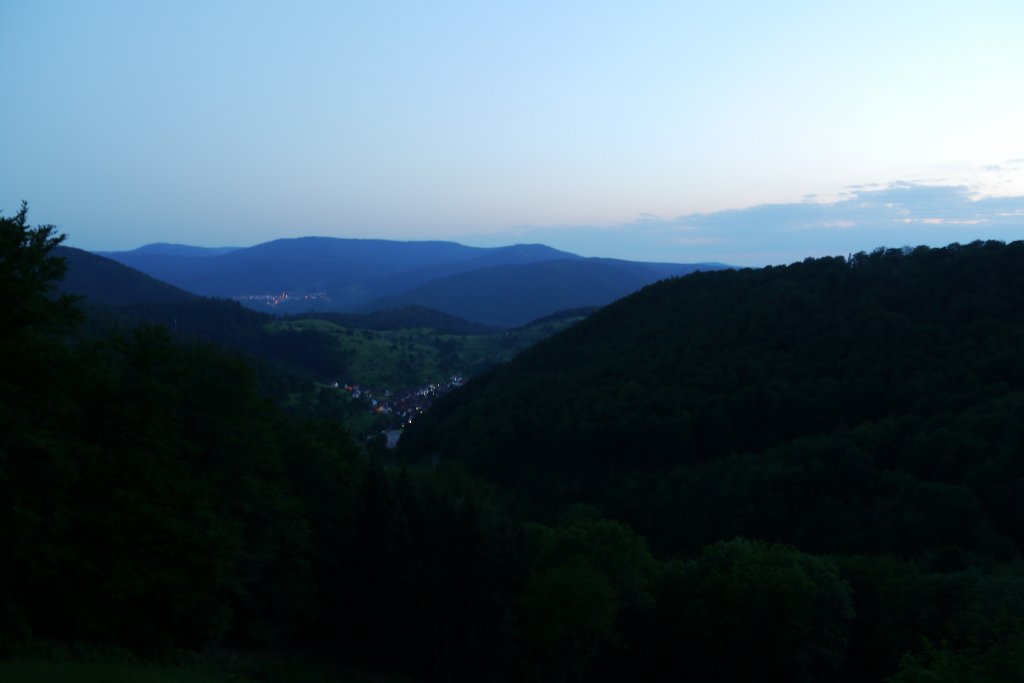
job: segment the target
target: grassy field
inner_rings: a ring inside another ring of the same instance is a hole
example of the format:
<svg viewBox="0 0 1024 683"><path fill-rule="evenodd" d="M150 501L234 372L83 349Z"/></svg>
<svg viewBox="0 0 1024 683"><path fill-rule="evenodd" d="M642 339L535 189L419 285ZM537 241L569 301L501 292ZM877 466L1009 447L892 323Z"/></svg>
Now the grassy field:
<svg viewBox="0 0 1024 683"><path fill-rule="evenodd" d="M314 329L331 333L348 357L349 376L343 381L375 388L407 389L444 381L454 374L471 376L497 363L506 361L538 341L576 322L580 318L569 318L491 334L461 335L442 332L427 328L411 328L381 331L344 327L328 321L316 319L289 320L272 323L271 329Z"/></svg>

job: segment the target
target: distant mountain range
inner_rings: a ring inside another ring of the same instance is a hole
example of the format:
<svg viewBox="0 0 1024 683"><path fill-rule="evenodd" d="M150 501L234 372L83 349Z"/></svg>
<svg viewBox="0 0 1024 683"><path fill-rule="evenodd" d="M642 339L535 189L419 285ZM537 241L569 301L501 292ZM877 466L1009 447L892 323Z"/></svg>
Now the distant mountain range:
<svg viewBox="0 0 1024 683"><path fill-rule="evenodd" d="M663 278L727 267L716 263L678 264L633 262L611 259L588 258L542 245L517 245L485 249L441 241L400 241L306 237L276 240L247 248L207 248L168 244L150 244L131 251L98 253L184 290L201 295L232 298L253 309L277 313L295 313L315 311L368 312L412 305L424 306L485 325L512 327L566 308L602 306Z"/></svg>

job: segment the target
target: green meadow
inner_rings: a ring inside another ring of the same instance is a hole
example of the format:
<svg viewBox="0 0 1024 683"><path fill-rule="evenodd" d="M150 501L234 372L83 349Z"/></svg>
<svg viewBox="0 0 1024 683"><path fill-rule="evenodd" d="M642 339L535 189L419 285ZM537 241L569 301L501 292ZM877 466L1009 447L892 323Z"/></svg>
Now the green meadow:
<svg viewBox="0 0 1024 683"><path fill-rule="evenodd" d="M347 374L341 381L377 388L408 389L446 381L455 373L467 377L478 373L498 363L507 361L528 347L578 321L578 316L484 334L456 334L423 327L383 330L362 329L342 326L326 320L311 318L276 321L270 325L271 331L294 330L314 330L329 333L335 338L346 359Z"/></svg>

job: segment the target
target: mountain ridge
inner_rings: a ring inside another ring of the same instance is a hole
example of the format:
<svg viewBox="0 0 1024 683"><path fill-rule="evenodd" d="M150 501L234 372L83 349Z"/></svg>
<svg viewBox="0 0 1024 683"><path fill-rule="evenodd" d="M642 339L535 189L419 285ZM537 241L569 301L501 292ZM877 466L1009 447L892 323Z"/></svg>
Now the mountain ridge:
<svg viewBox="0 0 1024 683"><path fill-rule="evenodd" d="M212 250L184 245L152 244L127 252L102 252L106 256L194 294L236 299L252 309L279 314L314 312L363 312L408 305L423 305L485 325L514 326L564 309L605 304L659 279L696 270L720 268L718 264L661 264L584 257L540 244L516 244L499 247L472 247L449 241L403 241L309 236L274 240L245 248Z"/></svg>

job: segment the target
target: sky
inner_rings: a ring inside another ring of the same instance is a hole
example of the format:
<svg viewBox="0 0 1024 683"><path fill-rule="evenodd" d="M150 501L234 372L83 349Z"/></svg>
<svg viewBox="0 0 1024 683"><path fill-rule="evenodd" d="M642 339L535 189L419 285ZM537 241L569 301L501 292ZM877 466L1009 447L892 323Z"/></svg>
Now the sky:
<svg viewBox="0 0 1024 683"><path fill-rule="evenodd" d="M641 2L561 1L413 2L74 1L0 0L0 211L9 216L28 200L30 222L56 224L72 246L95 250L131 249L153 241L235 247L303 235L452 240L479 246L539 242L585 255L674 262L709 261L756 266L877 248L1024 237L1024 4L1020 0L803 2Z"/></svg>

